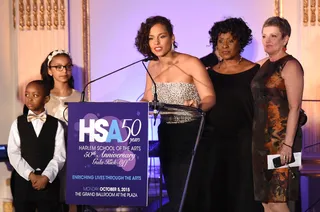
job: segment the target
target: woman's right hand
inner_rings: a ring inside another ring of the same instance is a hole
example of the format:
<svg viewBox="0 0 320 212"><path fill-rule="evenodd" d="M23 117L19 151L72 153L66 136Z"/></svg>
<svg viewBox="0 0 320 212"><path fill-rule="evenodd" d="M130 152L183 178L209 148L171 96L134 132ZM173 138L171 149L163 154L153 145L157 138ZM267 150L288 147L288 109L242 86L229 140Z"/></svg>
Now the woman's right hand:
<svg viewBox="0 0 320 212"><path fill-rule="evenodd" d="M184 100L184 105L187 106L198 108L199 106L197 101L195 100L186 100L185 102Z"/></svg>
<svg viewBox="0 0 320 212"><path fill-rule="evenodd" d="M292 148L290 148L290 147L286 145L282 145L282 146L279 153L280 153L281 164L283 165L287 164L291 161L292 153Z"/></svg>

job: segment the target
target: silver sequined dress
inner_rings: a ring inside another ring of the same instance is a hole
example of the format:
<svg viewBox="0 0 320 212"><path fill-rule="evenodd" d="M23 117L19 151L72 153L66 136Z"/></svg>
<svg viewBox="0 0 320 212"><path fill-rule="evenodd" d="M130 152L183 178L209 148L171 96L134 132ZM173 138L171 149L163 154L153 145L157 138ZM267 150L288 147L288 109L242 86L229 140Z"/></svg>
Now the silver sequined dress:
<svg viewBox="0 0 320 212"><path fill-rule="evenodd" d="M185 186L186 179L190 164L192 152L193 152L200 124L200 118L195 116L197 109L195 108L183 106L185 101L190 100L194 100L200 103L200 98L195 85L189 83L177 82L172 82L168 83L156 83L159 103L166 103L160 110L161 122L158 128L159 144L159 154L167 191L170 202L164 206L163 211L179 211L180 202L182 198L182 194ZM187 192L184 207L188 209L182 211L197 211L197 208L192 207L197 205L197 201L198 192ZM188 190L193 191L197 189L197 179L192 175L188 184Z"/></svg>
<svg viewBox="0 0 320 212"><path fill-rule="evenodd" d="M193 84L181 82L167 82L165 83L156 83L157 89L157 93L159 102L162 103L174 105L184 105L184 102L188 100L195 100L199 105L200 101L200 98L195 85ZM196 119L198 114L196 109L192 110L192 109L186 107L186 111L180 108L176 108L172 107L167 110L160 111L161 118L164 122L172 124L177 123L184 123L192 121ZM154 92L154 86L153 89Z"/></svg>

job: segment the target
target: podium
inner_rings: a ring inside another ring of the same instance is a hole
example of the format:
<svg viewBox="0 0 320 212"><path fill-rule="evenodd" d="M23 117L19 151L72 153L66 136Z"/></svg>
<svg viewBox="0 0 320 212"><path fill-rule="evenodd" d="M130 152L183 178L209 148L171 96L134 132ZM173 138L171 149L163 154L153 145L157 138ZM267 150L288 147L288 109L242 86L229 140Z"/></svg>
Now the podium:
<svg viewBox="0 0 320 212"><path fill-rule="evenodd" d="M9 162L9 160L7 152L7 145L0 145L0 162Z"/></svg>
<svg viewBox="0 0 320 212"><path fill-rule="evenodd" d="M197 146L200 139L204 123L204 113L200 110L195 108L178 105L163 104L159 102L154 108L154 105L142 102L113 102L105 103L81 102L79 103L68 103L68 130L67 153L67 184L66 200L68 204L87 205L146 207L148 204L148 142L148 122L149 116L154 116L161 115L161 121L170 123L183 120L188 121L201 119L199 128L186 181L181 204L180 211L183 204Z"/></svg>
<svg viewBox="0 0 320 212"><path fill-rule="evenodd" d="M66 202L70 204L83 205L129 206L147 206L148 194L147 186L148 178L147 174L148 158L148 103L103 103L81 102L81 103L68 103L68 130L67 153L67 163Z"/></svg>

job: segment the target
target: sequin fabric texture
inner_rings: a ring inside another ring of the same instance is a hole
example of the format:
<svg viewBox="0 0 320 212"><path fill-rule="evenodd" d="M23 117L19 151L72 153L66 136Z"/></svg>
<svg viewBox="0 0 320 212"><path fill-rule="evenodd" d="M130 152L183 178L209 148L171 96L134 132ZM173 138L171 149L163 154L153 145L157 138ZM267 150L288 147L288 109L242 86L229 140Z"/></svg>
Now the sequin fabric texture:
<svg viewBox="0 0 320 212"><path fill-rule="evenodd" d="M157 94L158 96L158 101L162 103L176 105L184 105L184 101L191 100L197 101L198 105L200 102L200 98L195 85L193 84L181 82L170 82L166 83L156 83ZM173 107L166 111L160 111L160 116L161 114L162 121L173 124L176 123L184 123L192 121L196 119L198 114L196 109L193 111L188 109L184 110L180 108L175 108ZM154 86L152 88L153 92L155 91Z"/></svg>

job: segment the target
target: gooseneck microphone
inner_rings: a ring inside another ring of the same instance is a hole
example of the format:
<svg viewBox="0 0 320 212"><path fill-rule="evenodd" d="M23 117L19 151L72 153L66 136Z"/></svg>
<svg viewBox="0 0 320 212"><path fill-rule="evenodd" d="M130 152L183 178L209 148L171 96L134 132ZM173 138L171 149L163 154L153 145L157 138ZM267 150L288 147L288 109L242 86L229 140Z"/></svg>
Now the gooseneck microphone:
<svg viewBox="0 0 320 212"><path fill-rule="evenodd" d="M153 111L154 119L154 125L155 125L157 117L159 113L159 108L158 103L159 103L157 95L157 87L155 82L148 69L145 65L146 64L142 63L152 82L154 86L154 91L153 95L154 97L152 102L151 107Z"/></svg>
<svg viewBox="0 0 320 212"><path fill-rule="evenodd" d="M120 71L131 66L140 62L144 65L143 61L144 62L147 62L154 59L153 57L148 57L143 59L142 59L125 66L112 72L111 72L100 77L90 81L85 85L82 92L81 93L81 102L84 102L85 98L85 91L88 86L89 85L99 80L111 75ZM149 72L148 73L150 76Z"/></svg>

